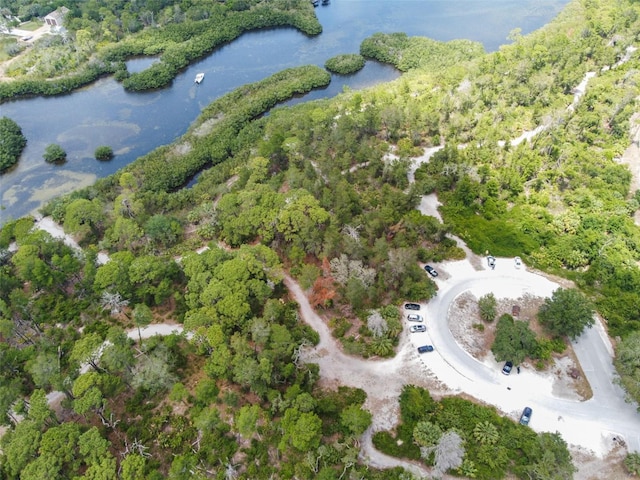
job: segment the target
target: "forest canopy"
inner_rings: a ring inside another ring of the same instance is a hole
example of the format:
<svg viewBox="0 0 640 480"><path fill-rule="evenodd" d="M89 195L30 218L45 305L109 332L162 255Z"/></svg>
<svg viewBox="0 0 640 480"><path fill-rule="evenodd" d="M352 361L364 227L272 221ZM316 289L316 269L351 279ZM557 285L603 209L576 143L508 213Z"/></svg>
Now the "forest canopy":
<svg viewBox="0 0 640 480"><path fill-rule="evenodd" d="M295 94L326 85L330 74L316 66L291 69L237 90L210 104L178 143L190 148L161 147L94 185L55 200L42 210L79 241L78 250L33 227L33 217L9 221L0 230L1 421L11 427L2 439L1 476L33 479L48 471L51 477L128 478L337 478L396 479L411 475L398 469L378 470L359 462L360 436L371 424L364 391L354 387L321 388L319 365L304 361L303 349L317 344L320 336L302 321L287 288L287 276L303 287L312 307L320 311L345 352L365 358L394 356L402 330L398 306L408 300L428 302L438 289L421 264L465 257L453 234L476 253L522 257L527 265L571 279L582 293L559 294L548 302L547 314L564 301L585 306L580 315L596 311L606 320L610 335L621 336L616 364L629 393L638 397L637 334L640 329L640 231L634 221L640 197L632 188L632 173L619 159L628 145L639 81L632 48L640 25L637 2L575 1L552 23L489 54L466 42L442 44L398 34L376 36L363 44L362 55L398 65L407 73L390 84L291 107L274 107ZM436 402L423 388L407 386L400 397L401 422L394 430L377 432L374 445L389 454L475 478L530 477L541 471L569 479L574 470L566 443L555 433L538 434L483 406L453 396ZM255 11L253 1L218 3L104 5L85 1L73 6L69 26L93 55L99 38L114 69L131 54L166 54L165 74L212 45L197 44L212 20ZM147 324L160 322L183 326L188 334L146 338L140 332ZM443 221L417 210L423 195L437 194ZM502 330L529 338L527 326L502 317ZM576 329L554 323L555 315L547 319L557 335L574 336ZM413 171L411 161L435 146L439 150ZM193 49L181 56L179 45L194 33ZM142 27L161 22L174 26L159 33ZM122 80L147 82L149 76L130 77L122 70ZM45 399L48 393L62 400L54 410ZM115 45L106 38L126 33L126 40ZM513 354L503 341L497 355ZM588 80L581 96L573 89Z"/></svg>

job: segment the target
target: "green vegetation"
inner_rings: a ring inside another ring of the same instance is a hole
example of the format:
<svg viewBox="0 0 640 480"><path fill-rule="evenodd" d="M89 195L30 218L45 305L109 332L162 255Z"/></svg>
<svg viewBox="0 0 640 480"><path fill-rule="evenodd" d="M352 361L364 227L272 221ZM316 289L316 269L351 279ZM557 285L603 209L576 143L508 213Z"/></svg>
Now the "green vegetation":
<svg viewBox="0 0 640 480"><path fill-rule="evenodd" d="M65 150L61 146L57 144L49 144L45 149L43 156L46 162L51 163L65 163L67 155Z"/></svg>
<svg viewBox="0 0 640 480"><path fill-rule="evenodd" d="M480 316L481 319L487 322L492 322L495 318L497 314L497 301L493 292L488 294L484 295L478 299L478 304Z"/></svg>
<svg viewBox="0 0 640 480"><path fill-rule="evenodd" d="M268 27L291 26L309 35L318 35L322 30L310 3L305 0L277 0L273 1L245 0L225 3L196 1L187 6L174 1L164 1L145 4L107 2L97 3L77 2L65 18L65 27L69 30L68 41L61 36L45 36L34 42L32 47L9 65L6 72L14 81L0 83L0 101L27 95L53 95L67 92L93 81L102 75L115 74L127 89L136 91L166 87L181 69L222 45L233 40L245 32ZM143 55L158 55L161 60L143 71L129 75L123 62L129 58ZM8 8L15 14L21 13L25 16L43 16L50 12L23 11L18 2L9 2ZM51 8L33 5L31 7L49 10Z"/></svg>
<svg viewBox="0 0 640 480"><path fill-rule="evenodd" d="M624 464L629 474L635 476L640 475L640 454L634 452L627 455L624 461Z"/></svg>
<svg viewBox="0 0 640 480"><path fill-rule="evenodd" d="M17 39L14 37L0 37L0 62L3 62L7 60L21 52L23 48L18 43Z"/></svg>
<svg viewBox="0 0 640 480"><path fill-rule="evenodd" d="M640 331L634 331L628 335L622 340L617 349L615 363L617 369L621 376L621 381L627 391L632 397L636 399L640 398Z"/></svg>
<svg viewBox="0 0 640 480"><path fill-rule="evenodd" d="M630 172L617 159L629 143L628 133L640 83L634 61L620 63L640 27L640 8L636 2L575 2L552 24L526 37L513 32L513 44L486 55L473 43L417 40L401 35L376 36L362 47L362 55L396 63L408 72L391 84L289 108L272 108L291 95L328 84L330 75L318 66L293 69L239 89L209 105L177 144L162 147L92 186L56 200L43 209L81 242L82 256L43 231L32 231L33 218L10 221L0 229L0 289L1 421L13 425L1 441L0 476L8 478L76 477L175 478L341 478L396 479L409 474L398 470L378 471L358 463L358 436L372 422L361 390L339 387L336 392L318 388L319 366L300 361L300 347L318 343L318 334L302 323L282 281L285 271L307 287L310 304L327 318L347 352L367 357L393 355L400 328L397 305L407 300L428 301L438 289L418 263L461 257L464 253L447 234L456 233L477 253L524 257L529 265L573 279L578 289L558 290L545 304L539 319L554 335L574 337L588 324L594 309L604 316L611 334L621 336L615 361L623 383L633 398L640 398L638 371L640 319L640 231L632 219L640 204L640 194L630 191ZM565 443L557 434L537 434L490 409L456 397L433 400L426 390L407 386L400 397L401 422L393 432L377 432L374 444L386 453L430 464L436 470L476 478L571 478L574 469ZM163 54L159 73L170 72L212 46L209 19L235 17L266 7L247 1L141 6L129 1L115 16L84 1L69 21L79 43L100 39L108 60L84 71L80 57L77 76L45 83L53 91L76 85L80 76L117 70L130 80L121 62L133 54ZM563 342L533 336L527 325L506 314L498 319L494 352L497 359L547 359ZM195 335L144 339L136 330L158 320L178 322ZM416 211L422 194L437 192L444 223ZM443 142L445 146L417 169L414 184L406 178L411 158ZM42 397L53 389L64 393L60 416L50 411ZM589 71L598 72L575 107L573 90ZM0 84L17 92L35 93L19 80ZM531 141L510 142L539 126ZM96 262L101 249L109 253L108 263ZM181 188L198 173L198 182L190 189ZM62 59L68 46L52 44ZM190 48L182 57L176 45L184 43ZM109 35L126 37L120 43L109 42ZM133 328L138 346L124 333ZM626 463L631 472L638 459L630 457ZM486 319L493 302L486 296ZM101 357L95 352L108 339ZM87 56L99 49L88 44Z"/></svg>
<svg viewBox="0 0 640 480"><path fill-rule="evenodd" d="M510 315L504 313L497 322L495 339L491 349L497 361L511 361L516 365L522 364L526 357L535 358L538 351L538 345L535 334L531 331L527 322L516 320Z"/></svg>
<svg viewBox="0 0 640 480"><path fill-rule="evenodd" d="M242 133L249 123L280 102L289 98L295 94L305 93L315 88L326 86L330 81L330 74L319 67L309 66L284 70L262 81L242 87L216 100L206 107L192 129L177 142L191 146L186 154L176 156L172 148L161 148L145 156L126 168L136 177L144 190L155 191L169 191L181 187L194 175L206 167L217 164L225 160L236 151L247 147L239 142L244 141Z"/></svg>
<svg viewBox="0 0 640 480"><path fill-rule="evenodd" d="M327 60L324 67L331 72L343 75L355 73L363 68L365 64L365 59L361 55L355 54L344 54L335 56Z"/></svg>
<svg viewBox="0 0 640 480"><path fill-rule="evenodd" d="M428 391L418 387L409 385L404 387L399 400L401 421L393 433L382 431L374 434L373 441L377 448L390 455L416 460L420 459L429 465L433 465L435 472L441 474L449 470L459 475L480 479L503 478L507 473L519 478L530 478L542 471L547 472L549 478L571 478L575 470L566 444L558 434L545 433L537 434L532 430L497 414L494 408L480 406L461 398L447 397L438 402L432 399ZM453 441L457 437L462 441Z"/></svg>
<svg viewBox="0 0 640 480"><path fill-rule="evenodd" d="M21 30L34 31L43 26L43 22L38 20L31 20L20 24L19 27Z"/></svg>
<svg viewBox="0 0 640 480"><path fill-rule="evenodd" d="M112 159L114 155L113 149L109 146L100 146L95 149L94 155L97 160L103 161L107 161Z"/></svg>
<svg viewBox="0 0 640 480"><path fill-rule="evenodd" d="M485 53L483 47L480 43L467 40L453 40L445 43L422 37L409 37L404 33L397 33L389 34L377 33L361 42L360 52L362 56L393 65L399 70L405 72L412 69L421 68L433 71L437 71L444 68L451 67L481 56Z"/></svg>
<svg viewBox="0 0 640 480"><path fill-rule="evenodd" d="M2 117L0 120L0 174L17 163L24 147L26 146L27 141L23 134L21 129L17 123L7 117Z"/></svg>
<svg viewBox="0 0 640 480"><path fill-rule="evenodd" d="M553 293L551 298L547 298L537 314L540 321L553 335L560 336L567 336L572 339L576 338L583 332L585 328L591 327L595 322L594 317L594 311L590 301L578 290L558 288Z"/></svg>

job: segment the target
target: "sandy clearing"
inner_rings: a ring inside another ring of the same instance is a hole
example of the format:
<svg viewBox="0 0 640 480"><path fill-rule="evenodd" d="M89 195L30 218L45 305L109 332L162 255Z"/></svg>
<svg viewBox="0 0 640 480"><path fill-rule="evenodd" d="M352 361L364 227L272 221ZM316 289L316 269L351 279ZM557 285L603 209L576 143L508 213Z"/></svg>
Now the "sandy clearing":
<svg viewBox="0 0 640 480"><path fill-rule="evenodd" d="M65 233L63 228L58 224L50 217L42 217L44 218L37 219L34 228L38 228L47 232L54 238L63 240L64 243L75 250L81 251L81 247L79 245L72 236Z"/></svg>
<svg viewBox="0 0 640 480"><path fill-rule="evenodd" d="M141 328L139 333L137 328L132 329L127 331L127 336L136 342L139 338L139 334L142 339L146 339L157 335L164 336L175 334L179 335L183 333L184 330L182 325L176 324L162 323L164 324L151 324ZM190 338L191 336L188 332L187 337Z"/></svg>

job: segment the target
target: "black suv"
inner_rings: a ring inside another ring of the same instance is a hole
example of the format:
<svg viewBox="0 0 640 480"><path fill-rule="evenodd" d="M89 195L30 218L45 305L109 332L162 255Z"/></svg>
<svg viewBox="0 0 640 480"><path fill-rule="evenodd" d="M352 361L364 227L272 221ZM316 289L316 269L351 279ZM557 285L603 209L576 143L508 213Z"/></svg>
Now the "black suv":
<svg viewBox="0 0 640 480"><path fill-rule="evenodd" d="M525 426L529 424L531 417L532 413L532 409L529 407L525 407L519 421L520 424L525 425Z"/></svg>
<svg viewBox="0 0 640 480"><path fill-rule="evenodd" d="M420 305L415 303L406 303L404 306L405 309L410 310L420 310Z"/></svg>
<svg viewBox="0 0 640 480"><path fill-rule="evenodd" d="M511 361L507 361L503 367L502 369L502 373L506 375L508 375L510 374L512 370L513 364Z"/></svg>
<svg viewBox="0 0 640 480"><path fill-rule="evenodd" d="M429 265L425 265L424 268L425 271L434 278L438 276L438 272L431 266Z"/></svg>

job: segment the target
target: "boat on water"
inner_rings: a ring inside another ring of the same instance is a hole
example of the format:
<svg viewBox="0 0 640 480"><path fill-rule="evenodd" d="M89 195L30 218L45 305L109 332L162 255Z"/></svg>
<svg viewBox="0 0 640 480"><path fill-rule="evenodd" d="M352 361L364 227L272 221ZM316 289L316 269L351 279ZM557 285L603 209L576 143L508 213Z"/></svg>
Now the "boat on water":
<svg viewBox="0 0 640 480"><path fill-rule="evenodd" d="M200 84L203 81L205 73L198 73L195 78L195 82L196 84Z"/></svg>
<svg viewBox="0 0 640 480"><path fill-rule="evenodd" d="M320 4L320 0L311 0L311 4L312 3L314 7L316 7Z"/></svg>

